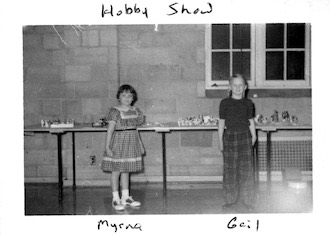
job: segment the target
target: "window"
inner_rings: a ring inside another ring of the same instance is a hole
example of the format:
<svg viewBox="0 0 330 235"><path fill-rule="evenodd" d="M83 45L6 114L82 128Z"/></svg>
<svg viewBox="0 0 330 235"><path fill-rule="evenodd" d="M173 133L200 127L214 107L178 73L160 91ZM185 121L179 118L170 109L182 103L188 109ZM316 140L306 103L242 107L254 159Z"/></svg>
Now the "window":
<svg viewBox="0 0 330 235"><path fill-rule="evenodd" d="M228 78L234 74L239 73L243 75L248 82L250 89L279 88L290 89L310 88L310 28L309 24L301 23L291 23L285 24L280 23L276 24L215 24L206 26L206 89L227 89L228 85Z"/></svg>
<svg viewBox="0 0 330 235"><path fill-rule="evenodd" d="M243 75L250 84L252 82L251 78L254 77L254 71L250 69L254 67L254 39L253 41L254 26L250 24L218 24L209 26L209 33L212 35L210 40L206 40L207 43L210 43L209 48L205 51L210 52L206 62L211 61L208 65L210 69L207 75L210 79L210 84L213 88L221 86L227 86L228 82L228 78L234 74L239 73Z"/></svg>

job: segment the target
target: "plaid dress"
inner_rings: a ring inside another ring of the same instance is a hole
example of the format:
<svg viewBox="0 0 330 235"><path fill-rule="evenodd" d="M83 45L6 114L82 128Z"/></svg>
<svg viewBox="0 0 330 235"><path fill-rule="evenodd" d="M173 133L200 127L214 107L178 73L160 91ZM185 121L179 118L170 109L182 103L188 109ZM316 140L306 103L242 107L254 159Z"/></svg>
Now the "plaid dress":
<svg viewBox="0 0 330 235"><path fill-rule="evenodd" d="M118 108L111 108L108 115L108 121L116 121L115 129L112 135L110 143L110 148L113 152L113 156L104 156L101 168L103 171L107 171L112 172L112 171L127 172L134 172L142 170L142 154L140 138L139 134L136 127L144 123L144 117L140 109L133 107L131 110L127 111L122 110Z"/></svg>

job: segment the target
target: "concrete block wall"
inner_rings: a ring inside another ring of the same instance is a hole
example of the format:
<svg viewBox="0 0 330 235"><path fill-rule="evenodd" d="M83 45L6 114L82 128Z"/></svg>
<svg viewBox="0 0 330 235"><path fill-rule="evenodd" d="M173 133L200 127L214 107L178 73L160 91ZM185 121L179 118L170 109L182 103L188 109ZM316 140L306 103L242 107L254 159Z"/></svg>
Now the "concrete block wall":
<svg viewBox="0 0 330 235"><path fill-rule="evenodd" d="M41 119L69 118L81 123L90 123L106 115L110 106L117 105L116 94L119 84L129 83L137 90L139 99L136 105L144 111L148 122L159 121L175 121L181 117L200 114L210 114L217 116L220 99L206 98L203 89L203 83L205 79L204 38L204 25L162 25L157 33L152 25L122 25L118 26L82 26L80 30L71 26L27 26L23 28L24 108L24 125L39 124ZM167 135L168 175L170 179L179 180L184 178L201 179L219 178L222 173L222 157L218 150L217 132L173 132ZM25 181L30 182L43 182L56 181L57 173L57 154L56 137L48 134L35 134L24 137ZM102 172L99 167L104 149L105 133L77 133L76 138L76 152L77 180L82 184L95 184L101 181L109 183L109 175ZM280 112L286 110L297 115L302 122L311 124L311 98L284 99L272 98L254 98L256 112L270 116L275 108ZM133 175L132 180L149 181L160 181L162 173L161 137L158 133L142 132L141 136L146 148L147 154L144 160L145 171ZM69 182L72 178L72 166L71 135L63 135L63 152L64 176ZM310 133L298 132L296 133L282 133L282 135L310 135ZM92 155L96 156L96 164L91 166L89 158Z"/></svg>

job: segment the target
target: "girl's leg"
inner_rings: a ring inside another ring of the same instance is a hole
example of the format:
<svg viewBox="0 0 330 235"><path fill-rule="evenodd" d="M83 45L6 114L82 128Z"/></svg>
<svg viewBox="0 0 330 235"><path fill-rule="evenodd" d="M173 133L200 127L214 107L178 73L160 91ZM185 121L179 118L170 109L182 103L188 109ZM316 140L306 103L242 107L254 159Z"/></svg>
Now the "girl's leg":
<svg viewBox="0 0 330 235"><path fill-rule="evenodd" d="M124 210L124 206L121 203L119 193L119 182L120 174L122 173L114 171L116 172L112 172L111 177L111 184L113 197L112 204L116 211L117 210Z"/></svg>
<svg viewBox="0 0 330 235"><path fill-rule="evenodd" d="M112 171L111 178L111 182L112 192L118 192L119 188L119 184L120 172L118 172L114 171L113 173Z"/></svg>
<svg viewBox="0 0 330 235"><path fill-rule="evenodd" d="M249 134L250 133L247 133L244 141L241 142L239 161L240 162L238 171L239 173L239 182L240 190L239 201L246 205L247 206L252 207L254 203L255 199L254 184L253 176L254 178L253 165L253 149L251 143L251 138Z"/></svg>
<svg viewBox="0 0 330 235"><path fill-rule="evenodd" d="M122 205L129 205L135 207L137 207L141 205L141 203L137 201L133 200L133 199L129 194L129 173L127 172L121 174L121 180L122 192L122 196L121 201Z"/></svg>
<svg viewBox="0 0 330 235"><path fill-rule="evenodd" d="M123 172L121 176L121 182L122 196L122 200L124 201L129 198L129 173L127 172Z"/></svg>
<svg viewBox="0 0 330 235"><path fill-rule="evenodd" d="M127 172L123 172L121 175L121 184L122 190L128 190L129 188L129 173Z"/></svg>
<svg viewBox="0 0 330 235"><path fill-rule="evenodd" d="M237 172L237 149L235 143L235 134L229 133L231 134L225 133L224 140L224 146L223 157L224 161L223 178L223 192L224 196L225 206L226 207L233 204L237 202L238 191Z"/></svg>

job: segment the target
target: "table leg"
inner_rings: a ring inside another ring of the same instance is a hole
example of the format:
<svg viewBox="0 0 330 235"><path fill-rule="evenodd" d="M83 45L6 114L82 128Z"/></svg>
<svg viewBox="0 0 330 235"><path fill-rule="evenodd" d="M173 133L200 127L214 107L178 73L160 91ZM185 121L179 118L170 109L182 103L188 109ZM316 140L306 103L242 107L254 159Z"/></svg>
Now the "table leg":
<svg viewBox="0 0 330 235"><path fill-rule="evenodd" d="M271 206L270 194L271 192L271 131L267 131L267 204L268 210Z"/></svg>
<svg viewBox="0 0 330 235"><path fill-rule="evenodd" d="M259 154L258 156L259 152L259 148L258 137L258 133L257 135L257 139L255 145L255 163L254 168L255 166L255 177L256 187L256 191L259 195Z"/></svg>
<svg viewBox="0 0 330 235"><path fill-rule="evenodd" d="M72 132L72 160L73 176L73 188L75 191L76 187L76 171L75 156L75 134L76 133Z"/></svg>
<svg viewBox="0 0 330 235"><path fill-rule="evenodd" d="M162 160L163 168L163 213L166 214L167 214L167 187L166 170L166 137L166 133L164 132L162 132L162 154L163 162Z"/></svg>
<svg viewBox="0 0 330 235"><path fill-rule="evenodd" d="M58 147L57 149L58 153L58 194L59 192L58 198L61 203L62 201L63 185L62 168L62 133L56 133L57 137Z"/></svg>
<svg viewBox="0 0 330 235"><path fill-rule="evenodd" d="M76 197L77 199L76 191L77 190L73 189L73 195L72 193L73 199L72 198L73 202L73 215L76 215L77 213L77 202Z"/></svg>
<svg viewBox="0 0 330 235"><path fill-rule="evenodd" d="M162 154L163 170L163 193L166 197L167 192L167 188L166 171L166 135L165 137L166 133L164 132L162 132Z"/></svg>
<svg viewBox="0 0 330 235"><path fill-rule="evenodd" d="M271 132L268 131L267 134L267 186L268 192L271 186Z"/></svg>

